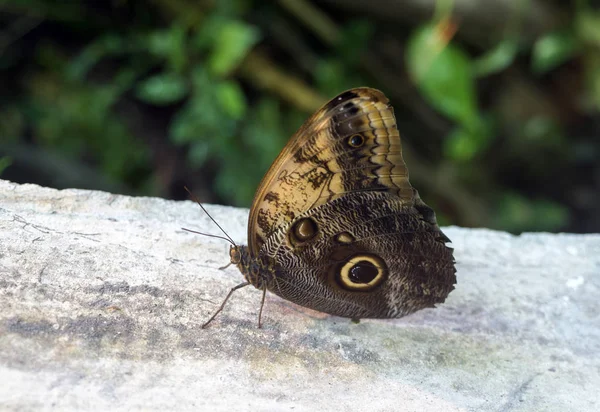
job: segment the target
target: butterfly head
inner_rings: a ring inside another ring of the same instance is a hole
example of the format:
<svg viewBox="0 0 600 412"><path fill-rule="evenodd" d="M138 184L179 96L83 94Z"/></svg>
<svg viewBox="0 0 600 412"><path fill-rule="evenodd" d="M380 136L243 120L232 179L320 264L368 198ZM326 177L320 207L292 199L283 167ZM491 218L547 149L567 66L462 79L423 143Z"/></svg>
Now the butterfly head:
<svg viewBox="0 0 600 412"><path fill-rule="evenodd" d="M230 246L229 254L230 258L230 263L237 266L241 263L242 259L242 253L239 246L233 244L233 245Z"/></svg>

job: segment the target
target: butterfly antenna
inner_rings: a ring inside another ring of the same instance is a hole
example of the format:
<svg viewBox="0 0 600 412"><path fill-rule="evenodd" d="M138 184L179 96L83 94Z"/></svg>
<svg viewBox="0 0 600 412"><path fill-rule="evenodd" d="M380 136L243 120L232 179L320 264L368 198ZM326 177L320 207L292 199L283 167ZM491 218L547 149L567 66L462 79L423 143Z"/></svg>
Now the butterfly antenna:
<svg viewBox="0 0 600 412"><path fill-rule="evenodd" d="M188 193L192 199L196 202L216 226L224 233L225 237L220 236L216 235L212 235L195 231L183 228L182 229L190 232L212 237L218 238L229 241L232 245L237 247L236 243L233 240L225 231L208 212L205 208L201 203L185 185L184 188Z"/></svg>
<svg viewBox="0 0 600 412"><path fill-rule="evenodd" d="M205 236L210 237L221 239L231 243L235 246L235 244L229 239L223 236L211 234L206 233L193 230L185 228L181 228L181 229L191 233L193 233Z"/></svg>

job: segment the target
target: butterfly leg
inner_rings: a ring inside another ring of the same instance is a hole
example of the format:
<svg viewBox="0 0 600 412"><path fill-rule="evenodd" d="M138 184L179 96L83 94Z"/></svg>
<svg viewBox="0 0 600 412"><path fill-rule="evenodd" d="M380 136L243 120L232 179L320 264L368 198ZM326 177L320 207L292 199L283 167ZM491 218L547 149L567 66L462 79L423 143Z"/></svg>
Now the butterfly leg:
<svg viewBox="0 0 600 412"><path fill-rule="evenodd" d="M263 292L260 309L259 311L258 324L258 328L262 328L262 314L265 300L266 294L266 286L263 286Z"/></svg>
<svg viewBox="0 0 600 412"><path fill-rule="evenodd" d="M232 263L233 262L230 262L226 265L218 268L219 270L223 270L229 267Z"/></svg>
<svg viewBox="0 0 600 412"><path fill-rule="evenodd" d="M232 288L227 295L220 306L217 310L211 317L209 320L202 325L202 329L205 329L215 318L222 310L232 294L237 290L249 285L250 285L250 282L244 282ZM263 295L263 299L264 301L264 297ZM262 307L261 305L261 309L262 311ZM259 324L260 326L260 322L259 320Z"/></svg>

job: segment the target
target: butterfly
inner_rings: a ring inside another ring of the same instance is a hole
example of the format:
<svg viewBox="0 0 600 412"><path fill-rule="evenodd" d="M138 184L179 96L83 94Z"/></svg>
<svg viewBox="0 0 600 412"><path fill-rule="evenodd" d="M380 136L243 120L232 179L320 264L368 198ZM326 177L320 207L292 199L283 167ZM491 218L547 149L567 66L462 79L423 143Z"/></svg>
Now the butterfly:
<svg viewBox="0 0 600 412"><path fill-rule="evenodd" d="M260 328L266 290L302 306L333 315L350 318L398 318L442 302L454 288L456 280L453 250L446 244L450 241L438 227L434 211L424 203L409 182L408 169L403 159L400 137L392 107L383 93L371 88L355 88L342 93L328 102L307 120L293 136L275 160L258 187L250 211L248 227L248 245L238 245L230 239L230 263L238 267L245 281L231 289L219 308L203 326L207 326L221 311L234 291L249 285L263 291L259 317Z"/></svg>

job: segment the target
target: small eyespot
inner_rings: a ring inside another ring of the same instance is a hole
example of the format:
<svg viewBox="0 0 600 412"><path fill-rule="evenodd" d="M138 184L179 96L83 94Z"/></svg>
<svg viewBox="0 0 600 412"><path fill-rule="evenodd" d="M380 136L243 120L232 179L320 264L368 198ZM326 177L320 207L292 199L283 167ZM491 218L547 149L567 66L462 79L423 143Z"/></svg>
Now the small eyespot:
<svg viewBox="0 0 600 412"><path fill-rule="evenodd" d="M369 254L362 254L353 256L341 265L338 270L336 275L336 279L339 285L346 290L357 291L369 291L382 283L387 276L387 267L382 259L377 256Z"/></svg>
<svg viewBox="0 0 600 412"><path fill-rule="evenodd" d="M355 239L353 235L347 232L344 232L337 234L334 238L335 241L339 243L345 244L349 244L355 241Z"/></svg>
<svg viewBox="0 0 600 412"><path fill-rule="evenodd" d="M362 135L357 133L353 135L348 138L348 145L354 148L356 148L360 147L364 144L365 140L363 136Z"/></svg>
<svg viewBox="0 0 600 412"><path fill-rule="evenodd" d="M313 219L309 218L302 218L295 222L292 226L290 230L289 235L290 240L293 245L300 244L308 241L312 239L317 235L318 231L318 225Z"/></svg>

